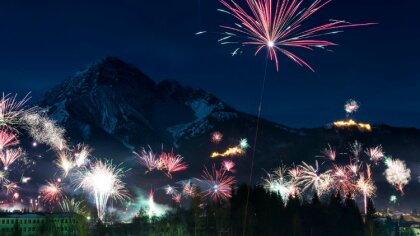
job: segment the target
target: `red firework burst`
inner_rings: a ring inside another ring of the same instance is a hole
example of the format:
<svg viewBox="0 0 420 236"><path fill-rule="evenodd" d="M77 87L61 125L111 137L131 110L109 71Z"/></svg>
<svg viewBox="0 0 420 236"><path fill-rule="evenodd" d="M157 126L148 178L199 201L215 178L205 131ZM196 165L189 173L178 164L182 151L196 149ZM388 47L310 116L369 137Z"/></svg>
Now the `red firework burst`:
<svg viewBox="0 0 420 236"><path fill-rule="evenodd" d="M205 167L201 179L197 179L207 187L202 193L204 197L209 197L215 201L223 201L228 199L232 197L231 193L233 186L236 182L235 178L232 176L228 176L226 171L222 169L219 170L213 165L211 172Z"/></svg>
<svg viewBox="0 0 420 236"><path fill-rule="evenodd" d="M168 153L163 153L160 155L159 164L158 168L162 170L166 170L166 175L171 178L172 178L172 173L182 171L187 169L188 165L187 164L183 162L183 157L180 155L175 155L172 150L172 152Z"/></svg>

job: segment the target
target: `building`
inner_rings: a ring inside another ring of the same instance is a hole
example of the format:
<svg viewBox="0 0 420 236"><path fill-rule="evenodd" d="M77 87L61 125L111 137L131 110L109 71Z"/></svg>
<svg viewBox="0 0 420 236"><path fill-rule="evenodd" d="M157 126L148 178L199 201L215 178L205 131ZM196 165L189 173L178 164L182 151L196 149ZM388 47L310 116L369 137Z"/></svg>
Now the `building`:
<svg viewBox="0 0 420 236"><path fill-rule="evenodd" d="M11 235L34 236L38 235L44 232L52 232L56 235L76 235L76 231L77 221L75 213L30 213L14 212L10 213L2 212L0 214L0 235L5 236Z"/></svg>

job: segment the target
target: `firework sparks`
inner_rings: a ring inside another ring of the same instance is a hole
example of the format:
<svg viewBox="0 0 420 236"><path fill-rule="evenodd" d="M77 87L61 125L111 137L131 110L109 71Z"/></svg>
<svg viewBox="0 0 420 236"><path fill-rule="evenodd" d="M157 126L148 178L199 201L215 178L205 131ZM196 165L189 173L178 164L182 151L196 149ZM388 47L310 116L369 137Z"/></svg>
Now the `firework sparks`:
<svg viewBox="0 0 420 236"><path fill-rule="evenodd" d="M15 134L11 132L4 130L0 130L0 150L2 150L7 147L13 146L19 144L19 142Z"/></svg>
<svg viewBox="0 0 420 236"><path fill-rule="evenodd" d="M363 147L361 143L356 140L355 142L350 145L350 151L353 155L353 156L356 160L360 160L360 154L362 153Z"/></svg>
<svg viewBox="0 0 420 236"><path fill-rule="evenodd" d="M63 212L70 212L82 215L86 213L86 211L84 203L80 201L78 201L74 199L63 198L59 203L60 209Z"/></svg>
<svg viewBox="0 0 420 236"><path fill-rule="evenodd" d="M41 143L46 144L58 150L63 150L67 148L66 142L64 136L65 130L57 125L56 123L48 118L41 115L37 113L30 113L23 116L23 120L26 124L28 131L31 136L37 143Z"/></svg>
<svg viewBox="0 0 420 236"><path fill-rule="evenodd" d="M175 187L171 186L172 185L168 185L164 188L166 193L166 194L171 195L175 194L176 192L176 191Z"/></svg>
<svg viewBox="0 0 420 236"><path fill-rule="evenodd" d="M366 215L367 213L367 198L370 197L371 197L375 194L376 188L373 182L370 178L366 178L362 175L358 180L356 183L356 189L360 192L361 192L364 198L364 211Z"/></svg>
<svg viewBox="0 0 420 236"><path fill-rule="evenodd" d="M263 179L263 184L264 188L271 192L275 193L280 195L285 202L287 201L288 197L296 192L295 189L297 189L293 182L292 178L289 178L286 174L288 171L286 167L280 167L270 173L267 173L267 177Z"/></svg>
<svg viewBox="0 0 420 236"><path fill-rule="evenodd" d="M305 29L304 22L319 10L330 2L330 0L315 0L308 8L303 8L303 1L274 0L246 0L246 6L242 6L234 1L220 0L220 2L228 9L220 11L227 13L240 22L232 26L220 26L227 31L219 41L222 44L236 43L230 39L237 38L244 45L252 45L257 46L255 54L258 54L263 48L267 48L269 60L275 61L276 69L279 70L278 56L277 53L281 53L301 66L304 66L314 71L312 67L304 60L289 50L291 48L301 48L311 50L315 48L323 48L338 45L334 43L326 40L316 39L319 37L339 33L341 29L351 27L371 25L373 23L359 24L352 24L345 21L332 20L328 23L311 28Z"/></svg>
<svg viewBox="0 0 420 236"><path fill-rule="evenodd" d="M182 183L182 192L184 196L193 197L196 195L197 190L196 186L191 183L190 181L185 181L187 182Z"/></svg>
<svg viewBox="0 0 420 236"><path fill-rule="evenodd" d="M137 157L141 165L145 166L147 169L146 173L150 172L158 168L159 164L159 159L158 159L156 154L149 148L149 151L147 151L143 148L139 153L135 152L133 152Z"/></svg>
<svg viewBox="0 0 420 236"><path fill-rule="evenodd" d="M322 153L325 157L332 161L335 161L336 159L336 150L329 145L328 146L328 147L323 150Z"/></svg>
<svg viewBox="0 0 420 236"><path fill-rule="evenodd" d="M153 219L151 218L156 215L156 205L154 201L154 192L151 190L149 193L148 210L148 215L149 219Z"/></svg>
<svg viewBox="0 0 420 236"><path fill-rule="evenodd" d="M303 162L301 166L299 166L300 168L300 174L296 179L296 185L304 187L302 189L302 191L304 191L311 188L312 189L320 196L324 195L329 189L333 183L332 172L333 171L329 170L323 173L319 173L318 163L316 161L316 167L309 165L304 162Z"/></svg>
<svg viewBox="0 0 420 236"><path fill-rule="evenodd" d="M63 195L63 190L59 182L52 181L40 187L40 193L43 201L52 203L53 202L59 202L61 198Z"/></svg>
<svg viewBox="0 0 420 236"><path fill-rule="evenodd" d="M6 127L10 129L14 129L16 125L21 125L21 119L24 115L29 114L35 110L35 108L31 108L27 109L25 105L28 101L30 99L29 94L25 96L22 100L17 100L17 95L12 96L11 94L3 94L0 100L0 127Z"/></svg>
<svg viewBox="0 0 420 236"><path fill-rule="evenodd" d="M182 194L173 194L172 196L172 200L179 204L180 202L181 204L182 198Z"/></svg>
<svg viewBox="0 0 420 236"><path fill-rule="evenodd" d="M348 100L344 106L344 108L348 116L349 115L355 113L359 110L360 106L358 102L352 99L351 99L349 100Z"/></svg>
<svg viewBox="0 0 420 236"><path fill-rule="evenodd" d="M335 166L334 167L333 173L332 175L334 180L336 191L338 192L343 191L344 195L353 194L355 190L354 179L351 177L353 176L352 171L345 167Z"/></svg>
<svg viewBox="0 0 420 236"><path fill-rule="evenodd" d="M90 165L90 168L84 171L80 172L76 181L77 185L77 189L80 188L93 195L95 202L97 211L97 215L100 220L104 219L106 211L106 208L109 198L120 200L128 198L128 194L124 184L120 178L122 177L123 171L115 167L110 164L105 163L101 161L98 161Z"/></svg>
<svg viewBox="0 0 420 236"><path fill-rule="evenodd" d="M232 156L236 156L244 154L244 150L239 147L234 147L230 148L227 148L229 149L222 153L217 152L213 152L211 155L211 158L223 157Z"/></svg>
<svg viewBox="0 0 420 236"><path fill-rule="evenodd" d="M5 188L7 194L10 194L15 192L21 188L15 183L13 182L6 182L8 183L4 183L3 187Z"/></svg>
<svg viewBox="0 0 420 236"><path fill-rule="evenodd" d="M387 180L390 184L395 186L397 190L401 192L402 195L404 186L408 184L411 178L411 170L407 168L407 167L404 161L397 159L394 160L390 158L385 162L387 167L387 168L384 173L385 176Z"/></svg>
<svg viewBox="0 0 420 236"><path fill-rule="evenodd" d="M2 153L0 153L0 161L2 162L4 170L8 170L11 165L19 158L23 156L23 152L22 149L18 148L16 149L9 149Z"/></svg>
<svg viewBox="0 0 420 236"><path fill-rule="evenodd" d="M235 166L236 165L235 162L234 162L230 160L226 160L222 162L222 168L226 171L233 173L236 171L233 169Z"/></svg>
<svg viewBox="0 0 420 236"><path fill-rule="evenodd" d="M85 165L86 164L88 160L87 159L90 155L92 151L92 149L88 146L83 144L79 144L76 146L75 153L75 164L77 167L81 167Z"/></svg>
<svg viewBox="0 0 420 236"><path fill-rule="evenodd" d="M249 148L249 144L247 139L245 138L244 138L240 140L239 147L244 150L248 149Z"/></svg>
<svg viewBox="0 0 420 236"><path fill-rule="evenodd" d="M219 144L223 139L223 134L221 132L217 131L215 132L213 132L211 137L211 141L216 144Z"/></svg>
<svg viewBox="0 0 420 236"><path fill-rule="evenodd" d="M68 153L64 151L61 151L57 154L59 155L58 158L57 164L56 164L63 172L64 177L66 177L72 169L73 169L74 165L73 161L69 158L69 154Z"/></svg>
<svg viewBox="0 0 420 236"><path fill-rule="evenodd" d="M202 174L201 179L196 179L204 184L207 188L202 192L203 197L209 197L215 201L224 201L232 197L232 190L233 186L236 182L235 177L227 175L227 172L222 169L219 170L213 165L211 172L205 167L203 171L203 176Z"/></svg>
<svg viewBox="0 0 420 236"><path fill-rule="evenodd" d="M396 204L398 199L397 200L397 196L393 195L391 195L389 201L391 204Z"/></svg>
<svg viewBox="0 0 420 236"><path fill-rule="evenodd" d="M160 155L159 162L159 168L163 170L166 170L166 175L171 178L172 178L172 173L182 171L187 169L188 165L187 164L183 162L183 157L180 155L175 155L172 150L172 152L168 153L163 153Z"/></svg>
<svg viewBox="0 0 420 236"><path fill-rule="evenodd" d="M384 157L384 153L380 144L379 146L368 148L365 152L370 158L370 159L376 166Z"/></svg>

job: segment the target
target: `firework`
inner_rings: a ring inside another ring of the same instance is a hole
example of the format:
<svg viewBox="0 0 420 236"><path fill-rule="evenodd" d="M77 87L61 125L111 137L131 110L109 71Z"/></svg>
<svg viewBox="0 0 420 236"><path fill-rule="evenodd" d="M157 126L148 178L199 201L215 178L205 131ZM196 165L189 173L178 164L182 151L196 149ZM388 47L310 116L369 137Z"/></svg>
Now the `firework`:
<svg viewBox="0 0 420 236"><path fill-rule="evenodd" d="M344 195L353 194L355 190L355 188L353 176L352 171L350 170L346 167L334 166L333 174L332 174L334 181L336 191L338 192L343 191Z"/></svg>
<svg viewBox="0 0 420 236"><path fill-rule="evenodd" d="M369 156L371 161L376 165L382 160L383 160L384 156L384 151L383 153L382 146L380 145L378 146L369 148L364 152Z"/></svg>
<svg viewBox="0 0 420 236"><path fill-rule="evenodd" d="M149 148L149 151L147 151L143 148L139 153L135 152L133 152L137 157L141 165L145 166L147 169L146 173L150 172L158 168L159 163L159 159L158 159L156 154Z"/></svg>
<svg viewBox="0 0 420 236"><path fill-rule="evenodd" d="M304 9L303 1L275 0L246 0L244 6L242 6L233 0L219 0L228 9L220 11L227 13L240 22L232 26L220 26L224 29L230 31L224 33L223 38L218 41L222 44L234 43L238 41L230 39L235 38L244 45L253 45L257 47L255 54L258 54L263 48L267 48L268 52L268 58L276 63L276 69L279 69L278 57L277 53L281 53L301 66L305 66L314 72L312 67L304 60L289 50L292 48L302 48L311 50L315 48L324 48L337 45L335 43L317 38L325 35L329 35L339 33L342 28L370 25L372 23L360 24L353 24L340 20L332 20L328 23L311 28L305 28L305 21L320 9L330 2L330 0L316 0L308 7Z"/></svg>
<svg viewBox="0 0 420 236"><path fill-rule="evenodd" d="M337 150L333 149L329 144L328 147L323 150L322 153L325 157L332 161L335 161L336 159L336 151Z"/></svg>
<svg viewBox="0 0 420 236"><path fill-rule="evenodd" d="M21 125L21 118L25 115L30 113L36 109L34 108L26 108L25 105L28 101L30 99L29 94L25 96L22 100L17 100L17 95L12 96L11 94L3 94L0 100L0 127L6 127L10 129L14 129L16 125Z"/></svg>
<svg viewBox="0 0 420 236"><path fill-rule="evenodd" d="M86 212L85 206L83 202L75 200L76 199L69 199L65 197L59 202L60 210L63 212L68 212L75 213L81 215L85 214Z"/></svg>
<svg viewBox="0 0 420 236"><path fill-rule="evenodd" d="M368 196L369 198L373 196L376 190L376 188L373 182L370 178L366 178L362 175L358 180L356 183L356 189L360 192L361 192L364 198L364 211L366 215L367 213L367 200Z"/></svg>
<svg viewBox="0 0 420 236"><path fill-rule="evenodd" d="M358 102L352 99L351 99L349 100L348 100L344 106L345 112L346 110L347 115L349 115L353 113L355 113L359 110L360 106Z"/></svg>
<svg viewBox="0 0 420 236"><path fill-rule="evenodd" d="M2 153L0 153L0 161L2 162L4 170L8 170L11 165L19 158L24 155L22 149L18 148L16 149L9 149Z"/></svg>
<svg viewBox="0 0 420 236"><path fill-rule="evenodd" d="M393 195L391 195L389 201L391 204L396 204L398 199L397 200L397 196Z"/></svg>
<svg viewBox="0 0 420 236"><path fill-rule="evenodd" d="M296 179L296 183L298 186L302 186L302 192L308 189L312 189L320 196L324 195L329 189L333 183L332 171L330 170L319 174L318 162L315 167L307 164L304 162L300 166L300 175Z"/></svg>
<svg viewBox="0 0 420 236"><path fill-rule="evenodd" d="M25 184L29 182L31 179L31 177L27 177L23 176L21 178L21 183L25 183Z"/></svg>
<svg viewBox="0 0 420 236"><path fill-rule="evenodd" d="M355 142L350 145L350 151L353 155L353 157L357 160L361 159L360 158L360 154L362 153L363 147L361 143L360 143L356 140Z"/></svg>
<svg viewBox="0 0 420 236"><path fill-rule="evenodd" d="M43 201L51 203L54 202L59 202L61 198L63 195L63 190L60 184L60 183L53 181L50 182L46 182L48 183L42 186L41 186L39 191Z"/></svg>
<svg viewBox="0 0 420 236"><path fill-rule="evenodd" d="M183 157L180 155L175 155L172 150L172 152L168 153L163 153L160 155L159 162L159 168L166 171L166 175L171 178L172 178L172 173L182 171L187 169L188 165L187 164L183 162Z"/></svg>
<svg viewBox="0 0 420 236"><path fill-rule="evenodd" d="M240 140L239 147L244 150L248 149L249 148L249 144L247 139L245 138L244 138Z"/></svg>
<svg viewBox="0 0 420 236"><path fill-rule="evenodd" d="M234 162L230 160L226 160L222 162L222 168L226 171L233 173L236 171L233 169L235 166L236 165L235 162Z"/></svg>
<svg viewBox="0 0 420 236"><path fill-rule="evenodd" d="M294 184L292 179L287 176L286 174L288 171L286 167L283 166L278 168L270 173L267 173L267 177L263 179L263 184L264 188L271 192L275 193L280 195L285 202L287 201L288 197L294 193L296 188Z"/></svg>
<svg viewBox="0 0 420 236"><path fill-rule="evenodd" d="M397 159L393 160L393 159L388 158L386 162L385 161L387 168L384 173L384 174L387 180L390 184L395 186L397 190L401 192L402 195L403 193L403 189L405 185L407 185L411 178L411 170L407 168L407 167L404 161Z"/></svg>
<svg viewBox="0 0 420 236"><path fill-rule="evenodd" d="M186 182L182 183L182 192L184 196L193 197L196 195L197 189L195 185L194 185L189 181L184 181Z"/></svg>
<svg viewBox="0 0 420 236"><path fill-rule="evenodd" d="M239 147L234 147L230 148L227 148L229 149L222 153L217 152L213 152L211 155L211 158L222 157L232 156L236 156L244 154L244 150Z"/></svg>
<svg viewBox="0 0 420 236"><path fill-rule="evenodd" d="M83 144L79 144L76 146L75 153L75 165L78 167L84 166L87 162L87 159L90 155L92 151L92 149L88 146Z"/></svg>
<svg viewBox="0 0 420 236"><path fill-rule="evenodd" d="M9 194L15 192L19 189L21 188L15 183L13 182L6 182L8 183L4 183L3 186L5 189L7 194Z"/></svg>
<svg viewBox="0 0 420 236"><path fill-rule="evenodd" d="M202 174L201 179L196 179L207 187L202 193L204 197L209 197L215 201L224 201L232 197L232 191L233 185L237 182L233 176L229 176L225 170L222 169L218 170L213 164L211 172L205 167Z"/></svg>
<svg viewBox="0 0 420 236"><path fill-rule="evenodd" d="M156 208L154 200L154 192L151 190L149 193L148 210L148 215L149 219L153 219L151 218L156 215Z"/></svg>
<svg viewBox="0 0 420 236"><path fill-rule="evenodd" d="M221 132L217 131L215 132L213 132L211 137L211 141L216 144L219 144L223 139L223 134Z"/></svg>
<svg viewBox="0 0 420 236"><path fill-rule="evenodd" d="M361 165L355 164L350 163L350 164L345 167L355 176L356 176L360 173L359 172Z"/></svg>
<svg viewBox="0 0 420 236"><path fill-rule="evenodd" d="M176 202L177 203L181 203L182 199L182 194L173 194L172 196L172 200Z"/></svg>
<svg viewBox="0 0 420 236"><path fill-rule="evenodd" d="M172 185L168 185L164 188L166 193L166 194L171 195L175 194L176 192L176 191L175 187L171 186Z"/></svg>
<svg viewBox="0 0 420 236"><path fill-rule="evenodd" d="M66 177L73 168L74 167L74 163L73 162L70 158L68 153L64 151L60 151L58 154L58 160L56 164L63 172L64 177Z"/></svg>
<svg viewBox="0 0 420 236"><path fill-rule="evenodd" d="M298 165L298 167L292 168L288 170L288 174L292 179L294 182L301 174L301 169Z"/></svg>
<svg viewBox="0 0 420 236"><path fill-rule="evenodd" d="M2 150L7 147L13 146L19 144L19 142L15 134L9 131L4 130L0 130L0 150Z"/></svg>

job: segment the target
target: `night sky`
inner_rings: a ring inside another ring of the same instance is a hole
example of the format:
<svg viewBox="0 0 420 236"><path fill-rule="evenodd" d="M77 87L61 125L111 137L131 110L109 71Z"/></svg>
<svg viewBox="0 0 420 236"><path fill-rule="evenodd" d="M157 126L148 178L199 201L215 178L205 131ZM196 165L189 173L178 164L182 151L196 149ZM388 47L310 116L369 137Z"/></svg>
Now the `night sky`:
<svg viewBox="0 0 420 236"><path fill-rule="evenodd" d="M18 1L0 1L0 73L2 91L24 93L32 91L36 100L45 91L93 61L108 55L116 56L138 67L155 80L174 79L186 85L207 90L241 111L255 113L259 96L259 87L264 73L265 59L264 53L254 58L254 47L245 47L241 55L233 57L229 54L236 46L222 46L217 43L218 34L194 35L198 31L220 32L219 24L232 24L230 17L215 10L221 6L217 0L162 0L144 1L140 0L98 1L75 0L69 1L43 1L22 0ZM318 49L314 52L294 51L307 60L316 70L315 74L282 56L280 62L280 72L276 72L273 64L269 65L267 88L262 116L268 119L295 127L310 127L322 125L336 119L344 117L343 104L349 97L361 101L361 111L355 116L362 121L389 124L399 126L420 126L420 85L419 81L420 25L419 0L335 0L310 21L315 24L334 19L344 19L354 23L379 22L378 26L348 29L344 33L327 38L341 44L331 52Z"/></svg>

